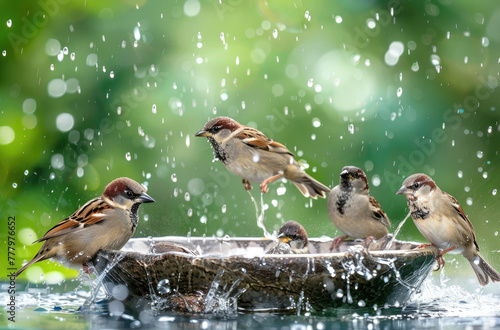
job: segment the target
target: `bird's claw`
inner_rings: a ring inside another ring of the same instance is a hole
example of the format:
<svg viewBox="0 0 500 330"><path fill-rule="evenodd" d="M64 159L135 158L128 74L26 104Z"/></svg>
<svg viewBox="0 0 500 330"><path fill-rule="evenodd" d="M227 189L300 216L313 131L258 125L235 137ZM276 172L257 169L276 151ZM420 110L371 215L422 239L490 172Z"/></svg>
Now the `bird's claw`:
<svg viewBox="0 0 500 330"><path fill-rule="evenodd" d="M260 184L261 192L263 193L267 193L269 190L268 186L266 182L264 182Z"/></svg>
<svg viewBox="0 0 500 330"><path fill-rule="evenodd" d="M333 250L338 248L338 246L349 236L343 235L345 236L339 236L333 239L332 243L330 247L330 252L334 251Z"/></svg>
<svg viewBox="0 0 500 330"><path fill-rule="evenodd" d="M83 264L82 265L83 270L87 275L91 276L92 275L94 270L85 263Z"/></svg>
<svg viewBox="0 0 500 330"><path fill-rule="evenodd" d="M252 187L251 183L247 180L246 179L242 179L242 183L244 187L244 189L248 191L252 189Z"/></svg>

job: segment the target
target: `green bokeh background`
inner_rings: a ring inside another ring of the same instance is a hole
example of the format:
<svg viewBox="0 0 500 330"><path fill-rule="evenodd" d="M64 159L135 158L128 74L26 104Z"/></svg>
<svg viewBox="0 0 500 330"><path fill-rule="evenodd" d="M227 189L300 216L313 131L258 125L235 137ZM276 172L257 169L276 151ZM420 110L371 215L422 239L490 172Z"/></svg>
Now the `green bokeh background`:
<svg viewBox="0 0 500 330"><path fill-rule="evenodd" d="M333 188L343 165L356 165L366 170L373 193L396 227L408 211L404 197L394 195L405 177L415 172L429 173L441 188L455 196L473 222L483 254L500 270L499 213L499 111L500 11L494 0L473 4L468 1L338 1L334 2L276 1L124 1L116 2L44 0L3 3L0 17L0 96L1 242L7 242L7 217L16 216L16 268L34 256L40 245L30 243L90 199L101 194L106 184L118 176L128 176L146 185L157 203L141 206L141 220L135 237L176 235L263 236L257 225L254 206L241 184L241 179L228 172L220 162L212 162L213 155L207 140L192 137L208 119L220 114L230 116L243 124L254 126L293 151L315 178ZM327 215L326 200L306 200L291 183L277 182L263 198L267 206L264 223L270 232L291 218L302 223L311 237L339 235ZM61 274L74 277L77 272L44 260L24 273L32 281L57 281ZM474 276L465 259L447 257L449 272ZM398 238L426 242L409 220ZM55 122L61 113L75 122L61 130ZM0 265L6 269L6 251L2 251ZM277 194L278 187L286 187L285 195ZM251 191L259 201L258 188Z"/></svg>

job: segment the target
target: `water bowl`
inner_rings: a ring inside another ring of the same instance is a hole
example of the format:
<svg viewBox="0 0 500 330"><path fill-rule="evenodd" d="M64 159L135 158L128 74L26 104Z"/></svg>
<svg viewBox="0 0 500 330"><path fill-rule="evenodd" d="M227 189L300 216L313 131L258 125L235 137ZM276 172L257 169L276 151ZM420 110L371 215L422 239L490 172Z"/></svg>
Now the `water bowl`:
<svg viewBox="0 0 500 330"><path fill-rule="evenodd" d="M96 272L102 276L104 286L110 293L117 284L128 288L128 296L122 299L130 308L142 308L146 303L160 310L171 309L188 312L218 312L245 311L249 312L268 311L296 313L302 311L319 311L331 308L403 306L418 289L428 274L438 254L436 247L418 248L418 243L394 240L389 249L385 249L392 237L388 236L372 243L366 249L364 241L347 241L342 243L333 254L329 252L331 240L310 238L310 254L265 255L265 251L277 243L264 238L173 237L146 239L132 239L121 251L107 250L100 251L94 261Z"/></svg>

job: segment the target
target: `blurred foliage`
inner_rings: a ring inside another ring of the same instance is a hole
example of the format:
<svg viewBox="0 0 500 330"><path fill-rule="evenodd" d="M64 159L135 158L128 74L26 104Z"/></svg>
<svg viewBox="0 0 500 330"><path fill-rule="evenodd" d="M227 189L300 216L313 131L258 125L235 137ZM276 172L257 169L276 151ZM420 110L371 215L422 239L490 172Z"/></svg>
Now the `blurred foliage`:
<svg viewBox="0 0 500 330"><path fill-rule="evenodd" d="M256 224L255 209L237 177L228 172L220 162L212 162L213 155L207 140L192 137L208 119L218 115L229 115L241 123L254 126L293 151L315 178L333 188L343 165L356 165L367 171L372 192L396 226L408 212L405 199L395 194L405 176L420 171L431 175L442 189L457 197L474 224L484 256L500 269L498 234L499 132L498 92L500 45L500 10L493 1L376 1L299 2L285 1L128 1L114 2L45 0L3 3L0 24L0 120L1 218L17 217L17 267L36 254L39 245L30 244L88 200L101 194L105 185L118 176L128 176L146 185L157 203L141 206L141 221L135 237L177 235L262 236ZM282 223L293 218L303 224L311 237L340 235L329 220L325 200L307 200L289 183L275 183L263 198L266 205L265 222L268 230L277 230ZM39 280L41 272L59 271L72 277L76 273L56 264L41 261L28 275L31 281ZM410 220L400 232L400 239L425 241ZM1 226L1 241L6 241L6 226ZM285 195L277 195L277 187L286 187ZM467 265L460 257L455 265ZM259 201L258 188L251 191Z"/></svg>

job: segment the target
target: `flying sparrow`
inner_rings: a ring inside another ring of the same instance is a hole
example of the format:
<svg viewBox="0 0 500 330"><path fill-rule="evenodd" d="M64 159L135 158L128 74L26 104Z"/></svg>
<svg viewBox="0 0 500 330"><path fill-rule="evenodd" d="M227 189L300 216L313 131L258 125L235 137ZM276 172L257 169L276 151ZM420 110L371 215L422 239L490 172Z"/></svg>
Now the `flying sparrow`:
<svg viewBox="0 0 500 330"><path fill-rule="evenodd" d="M440 189L430 177L424 174L419 173L412 175L405 179L402 186L396 194L405 194L412 218L416 226L425 238L433 244L425 244L421 246L436 245L441 251L438 260L438 270L445 264L442 256L446 253L461 253L470 263L481 285L487 285L490 279L494 282L500 282L500 273L487 263L479 253L479 247L477 243L474 229L472 224L455 198Z"/></svg>
<svg viewBox="0 0 500 330"><path fill-rule="evenodd" d="M206 123L200 131L194 135L198 137L207 137L210 142L214 152L214 157L222 162L229 171L243 178L242 182L245 189L250 191L251 187L250 181L259 182L262 193L268 192L268 184L277 179L284 177L293 183L305 197L311 197L315 199L319 196L325 198L329 188L314 179L302 170L294 159L294 155L283 145L268 138L262 133L254 128L242 125L228 117L216 117Z"/></svg>
<svg viewBox="0 0 500 330"><path fill-rule="evenodd" d="M330 250L336 248L341 242L350 237L361 239L365 239L367 246L374 238L379 239L388 234L388 228L391 224L389 219L382 209L380 205L373 197L369 195L369 187L366 175L360 168L352 166L345 166L340 173L340 183L331 190L327 203L328 207L329 215L335 227L346 235L337 237L333 241Z"/></svg>
<svg viewBox="0 0 500 330"><path fill-rule="evenodd" d="M155 202L146 192L145 188L135 181L125 177L114 180L107 185L102 195L89 201L70 216L60 222L46 233L41 239L33 243L44 242L40 249L33 259L15 273L16 277L32 264L51 258L54 258L71 265L82 265L85 272L90 275L87 263L95 256L100 249L121 249L135 232L139 218L138 210L141 203Z"/></svg>
<svg viewBox="0 0 500 330"><path fill-rule="evenodd" d="M290 220L281 226L278 233L278 243L266 252L266 254L308 254L308 239L307 234L303 226L298 223L294 221Z"/></svg>

